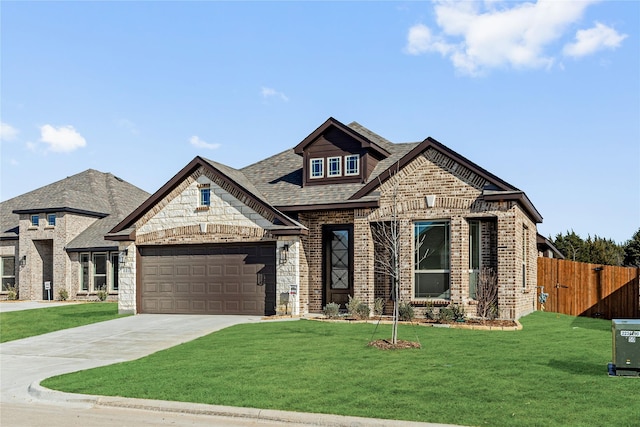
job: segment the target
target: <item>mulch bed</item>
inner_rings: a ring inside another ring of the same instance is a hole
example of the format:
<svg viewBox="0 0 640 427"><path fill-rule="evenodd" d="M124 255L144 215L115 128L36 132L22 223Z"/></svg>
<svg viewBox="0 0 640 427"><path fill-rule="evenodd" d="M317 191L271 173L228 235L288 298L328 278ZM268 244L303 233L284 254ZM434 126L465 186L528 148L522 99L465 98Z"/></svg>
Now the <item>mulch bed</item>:
<svg viewBox="0 0 640 427"><path fill-rule="evenodd" d="M477 325L499 327L516 327L517 323L512 320L504 320L500 319L490 320L475 319L471 318L472 319L467 319L463 322L458 322L452 321L446 323L453 325L457 324L460 325ZM418 323L428 323L433 324L444 323L440 322L425 320L415 321Z"/></svg>
<svg viewBox="0 0 640 427"><path fill-rule="evenodd" d="M397 343L395 345L389 340L384 340L380 339L370 342L368 346L376 347L376 348L385 350L402 349L421 348L420 343L411 341L401 340L397 340Z"/></svg>

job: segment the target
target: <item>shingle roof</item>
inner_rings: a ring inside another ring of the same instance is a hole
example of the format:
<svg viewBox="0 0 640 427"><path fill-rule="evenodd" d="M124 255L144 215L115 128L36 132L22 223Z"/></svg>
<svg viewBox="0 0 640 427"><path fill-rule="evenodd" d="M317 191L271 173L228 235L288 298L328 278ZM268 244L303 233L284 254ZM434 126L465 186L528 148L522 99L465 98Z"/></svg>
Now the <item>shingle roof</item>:
<svg viewBox="0 0 640 427"><path fill-rule="evenodd" d="M347 202L352 195L367 183L336 184L302 187L302 159L292 148L266 159L239 170L244 177L253 184L269 203L277 207L308 205L321 205ZM366 137L391 153L389 157L380 161L372 173L367 182L377 179L378 175L420 143L394 144L354 122L348 126Z"/></svg>
<svg viewBox="0 0 640 427"><path fill-rule="evenodd" d="M105 173L91 169L82 172L0 203L0 238L17 238L19 217L14 211L26 211L35 213L49 211L68 211L79 212L99 218L93 225L79 235L69 244L67 248L107 246L103 236L109 229L110 224L116 224L125 216L150 196L148 193L133 185L109 173Z"/></svg>

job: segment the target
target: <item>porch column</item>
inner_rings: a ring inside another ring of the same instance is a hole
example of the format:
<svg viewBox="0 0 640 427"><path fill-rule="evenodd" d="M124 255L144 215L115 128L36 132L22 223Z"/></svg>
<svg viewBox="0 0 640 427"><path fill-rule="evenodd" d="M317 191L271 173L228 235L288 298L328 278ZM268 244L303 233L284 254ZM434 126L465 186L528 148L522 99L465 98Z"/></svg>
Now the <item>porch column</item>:
<svg viewBox="0 0 640 427"><path fill-rule="evenodd" d="M118 283L118 310L119 314L137 314L137 286L136 273L138 266L136 264L138 258L136 255L137 250L136 245L132 242L119 242Z"/></svg>
<svg viewBox="0 0 640 427"><path fill-rule="evenodd" d="M370 209L356 209L354 212L354 264L353 268L354 280L354 297L358 298L372 309L375 297L374 290L374 245L371 227L369 220ZM371 314L373 315L373 309Z"/></svg>
<svg viewBox="0 0 640 427"><path fill-rule="evenodd" d="M505 319L511 319L515 318L516 295L516 280L518 276L517 261L516 219L513 211L508 211L501 214L497 220L497 267L498 297L499 317Z"/></svg>
<svg viewBox="0 0 640 427"><path fill-rule="evenodd" d="M276 314L281 314L300 315L300 275L299 260L300 242L298 237L292 236L282 236L277 240L276 259Z"/></svg>
<svg viewBox="0 0 640 427"><path fill-rule="evenodd" d="M451 226L450 271L450 282L451 302L461 304L468 299L469 279L469 229L468 222L461 216L451 218Z"/></svg>

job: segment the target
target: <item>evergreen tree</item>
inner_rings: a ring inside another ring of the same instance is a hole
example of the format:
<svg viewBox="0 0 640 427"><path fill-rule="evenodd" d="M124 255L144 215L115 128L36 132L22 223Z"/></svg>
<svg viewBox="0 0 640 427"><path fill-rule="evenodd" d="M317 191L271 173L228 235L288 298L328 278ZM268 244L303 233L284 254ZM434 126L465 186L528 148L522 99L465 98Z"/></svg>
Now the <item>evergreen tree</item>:
<svg viewBox="0 0 640 427"><path fill-rule="evenodd" d="M633 236L632 239L628 240L624 246L624 266L636 267L640 268L640 227Z"/></svg>
<svg viewBox="0 0 640 427"><path fill-rule="evenodd" d="M550 239L567 260L588 263L619 266L626 262L624 247L615 243L612 239L607 239L597 236L593 237L589 236L584 240L572 230L568 231L564 234L558 234L554 240ZM640 256L640 234L636 253Z"/></svg>
<svg viewBox="0 0 640 427"><path fill-rule="evenodd" d="M586 262L581 259L585 254L585 243L572 229L570 233L567 230L566 235L557 234L555 240L550 238L549 240L553 242L554 246L564 255L567 260Z"/></svg>

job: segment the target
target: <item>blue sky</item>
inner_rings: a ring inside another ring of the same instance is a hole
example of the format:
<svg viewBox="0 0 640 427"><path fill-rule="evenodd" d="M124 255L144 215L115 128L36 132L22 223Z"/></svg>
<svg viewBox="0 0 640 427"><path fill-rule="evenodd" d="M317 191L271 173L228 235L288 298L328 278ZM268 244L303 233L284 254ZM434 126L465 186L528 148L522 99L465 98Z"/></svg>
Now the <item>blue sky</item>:
<svg viewBox="0 0 640 427"><path fill-rule="evenodd" d="M624 243L640 226L640 1L435 2L15 2L1 1L0 77L1 171L0 200L5 200L90 168L112 173L152 193L197 155L240 168L295 145L331 116L345 123L356 121L393 142L415 142L431 136L525 192L545 219L538 232L549 237L572 229L583 237L597 235Z"/></svg>

